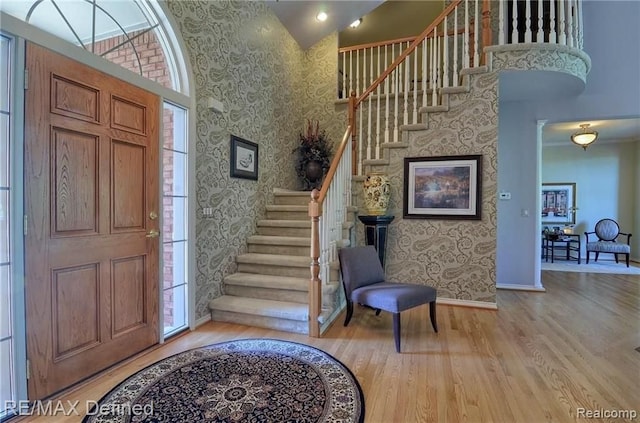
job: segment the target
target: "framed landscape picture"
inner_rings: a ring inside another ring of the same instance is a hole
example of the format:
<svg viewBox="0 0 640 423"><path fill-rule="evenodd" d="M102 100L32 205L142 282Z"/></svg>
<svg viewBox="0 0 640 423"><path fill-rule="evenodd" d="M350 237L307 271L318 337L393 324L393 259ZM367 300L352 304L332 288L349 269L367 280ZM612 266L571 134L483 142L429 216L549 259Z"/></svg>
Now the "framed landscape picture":
<svg viewBox="0 0 640 423"><path fill-rule="evenodd" d="M446 156L405 158L404 169L404 193L403 214L405 218L442 219L462 219L481 220L481 173L482 155L465 155L463 156Z"/></svg>
<svg viewBox="0 0 640 423"><path fill-rule="evenodd" d="M254 143L231 134L230 161L231 177L242 178L256 180L258 179L258 145Z"/></svg>
<svg viewBox="0 0 640 423"><path fill-rule="evenodd" d="M552 223L563 224L575 224L576 196L576 183L543 183L541 193L541 220L542 224L548 224Z"/></svg>

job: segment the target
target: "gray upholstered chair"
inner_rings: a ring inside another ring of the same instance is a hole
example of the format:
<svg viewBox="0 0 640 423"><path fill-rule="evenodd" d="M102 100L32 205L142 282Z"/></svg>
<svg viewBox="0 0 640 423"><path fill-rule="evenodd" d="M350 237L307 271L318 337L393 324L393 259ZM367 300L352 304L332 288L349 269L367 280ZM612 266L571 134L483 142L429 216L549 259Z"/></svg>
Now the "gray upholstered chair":
<svg viewBox="0 0 640 423"><path fill-rule="evenodd" d="M590 232L585 232L586 240L586 263L589 264L590 253L595 251L595 261L597 261L600 253L610 253L614 254L616 263L618 263L618 254L625 254L626 258L626 266L629 267L630 249L630 238L633 234L620 232L619 226L616 221L607 218L599 220L595 226L595 230ZM617 240L619 235L626 236L626 244ZM589 234L597 236L597 240L589 240Z"/></svg>
<svg viewBox="0 0 640 423"><path fill-rule="evenodd" d="M401 324L400 312L429 302L430 310L430 318L434 331L437 332L436 313L436 289L423 285L387 282L377 253L373 245L364 247L344 248L339 251L339 257L344 289L347 302L347 311L344 326L348 325L353 313L353 304L357 303L375 309L378 316L381 310L393 313L393 327L396 351L400 353Z"/></svg>

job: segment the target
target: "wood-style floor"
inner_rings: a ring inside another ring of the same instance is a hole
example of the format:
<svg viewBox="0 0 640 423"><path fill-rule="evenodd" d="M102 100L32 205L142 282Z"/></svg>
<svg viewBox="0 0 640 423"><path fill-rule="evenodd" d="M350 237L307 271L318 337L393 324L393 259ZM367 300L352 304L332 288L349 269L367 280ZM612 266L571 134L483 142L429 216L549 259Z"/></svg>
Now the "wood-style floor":
<svg viewBox="0 0 640 423"><path fill-rule="evenodd" d="M510 423L627 421L621 418L614 419L586 418L606 410L633 410L640 417L640 351L635 350L640 346L640 276L569 273L544 271L542 277L547 293L498 290L498 311L441 305L437 307L439 332L435 335L429 323L428 307L424 306L403 313L402 354L397 354L394 348L391 317L383 313L377 318L373 311L357 307L349 327L343 327L341 319L320 340L305 336L223 323L209 323L99 377L60 397L64 401L79 401L78 411L84 412L83 404L87 401L96 401L122 380L153 362L186 349L232 339L259 337L284 339L311 345L330 353L350 368L361 384L365 397L366 411L365 422L501 422ZM21 419L36 422L79 422L82 416Z"/></svg>

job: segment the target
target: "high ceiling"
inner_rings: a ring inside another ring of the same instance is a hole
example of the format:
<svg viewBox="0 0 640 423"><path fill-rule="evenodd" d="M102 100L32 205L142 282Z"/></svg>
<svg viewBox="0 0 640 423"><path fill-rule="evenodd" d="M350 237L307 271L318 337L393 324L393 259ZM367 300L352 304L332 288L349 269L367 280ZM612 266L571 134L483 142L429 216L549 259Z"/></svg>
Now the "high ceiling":
<svg viewBox="0 0 640 423"><path fill-rule="evenodd" d="M301 47L305 50L332 33L347 28L352 22L366 14L382 3L384 0L330 1L285 0L268 0L267 4L274 12L281 22ZM321 10L328 14L328 19L324 22L318 22L315 17Z"/></svg>

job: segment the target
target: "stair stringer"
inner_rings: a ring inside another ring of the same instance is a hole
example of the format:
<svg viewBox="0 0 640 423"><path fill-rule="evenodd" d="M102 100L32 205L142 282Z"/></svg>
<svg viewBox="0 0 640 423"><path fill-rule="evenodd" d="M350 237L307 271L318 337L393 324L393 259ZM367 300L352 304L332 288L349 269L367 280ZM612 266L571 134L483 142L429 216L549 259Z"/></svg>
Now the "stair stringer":
<svg viewBox="0 0 640 423"><path fill-rule="evenodd" d="M455 87L445 87L438 90L441 100L439 105L435 106L426 106L420 107L419 112L420 122L416 124L401 125L401 142L393 143L382 143L381 148L383 152L381 159L369 160L363 160L363 168L372 171L385 171L385 169L390 163L391 151L399 150L398 153L402 155L402 150L407 150L410 146L410 134L417 132L424 131L429 129L430 118L447 112L453 107L458 105L461 101L465 101L465 94L469 94L471 90L471 81L474 75L484 74L489 72L489 66L482 66L478 67L461 69L460 73L460 85ZM364 181L365 174L354 177L354 181Z"/></svg>

